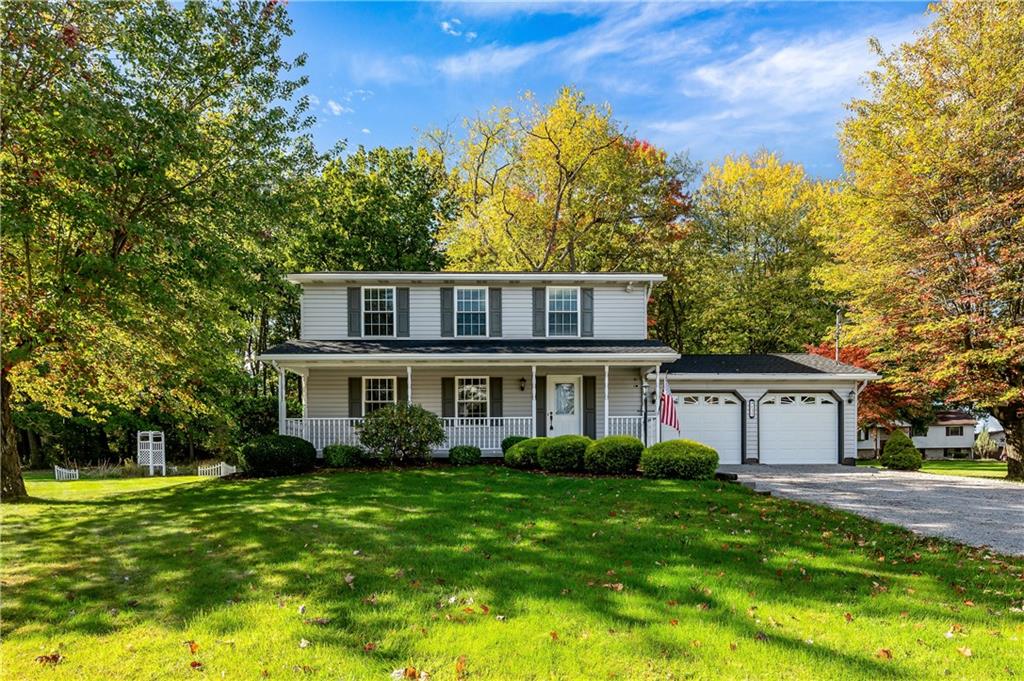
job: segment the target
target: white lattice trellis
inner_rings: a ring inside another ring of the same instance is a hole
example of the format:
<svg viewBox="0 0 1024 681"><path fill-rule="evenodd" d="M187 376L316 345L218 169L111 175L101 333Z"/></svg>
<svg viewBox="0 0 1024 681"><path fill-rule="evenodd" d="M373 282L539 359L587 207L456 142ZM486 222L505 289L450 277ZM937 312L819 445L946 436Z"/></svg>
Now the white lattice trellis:
<svg viewBox="0 0 1024 681"><path fill-rule="evenodd" d="M148 467L150 476L154 475L154 468L160 468L162 475L166 476L165 447L165 440L163 431L138 431L137 462L140 467Z"/></svg>

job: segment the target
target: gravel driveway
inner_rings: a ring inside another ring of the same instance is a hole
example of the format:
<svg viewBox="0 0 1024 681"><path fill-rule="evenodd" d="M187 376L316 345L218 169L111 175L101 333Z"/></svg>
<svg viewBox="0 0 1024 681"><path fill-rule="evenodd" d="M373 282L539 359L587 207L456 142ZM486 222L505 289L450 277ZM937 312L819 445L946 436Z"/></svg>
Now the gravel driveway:
<svg viewBox="0 0 1024 681"><path fill-rule="evenodd" d="M972 546L987 546L1003 554L1024 555L1024 485L1001 480L891 471L867 467L827 466L758 466L736 465L719 467L723 471L738 473L740 482L754 482L757 490L770 490L773 495L829 506L877 520L902 526L923 535L944 537Z"/></svg>

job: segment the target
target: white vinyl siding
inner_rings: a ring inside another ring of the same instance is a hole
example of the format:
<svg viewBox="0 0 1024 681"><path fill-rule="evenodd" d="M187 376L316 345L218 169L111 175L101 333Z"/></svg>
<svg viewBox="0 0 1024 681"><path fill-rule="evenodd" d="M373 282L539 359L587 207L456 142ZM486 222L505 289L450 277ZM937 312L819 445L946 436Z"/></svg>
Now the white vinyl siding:
<svg viewBox="0 0 1024 681"><path fill-rule="evenodd" d="M472 376L502 377L503 381L503 416L531 416L530 367L491 367L472 365L453 367L413 367L412 396L413 402L440 416L442 408L441 377ZM313 367L309 371L307 387L307 417L314 418L348 417L348 377L393 375L404 376L404 367L369 368ZM639 369L612 367L609 373L609 415L614 416L639 416L641 407L638 384ZM596 376L596 420L598 437L603 436L603 367L591 366L570 369L583 375ZM567 373L566 368L550 367L538 367L538 376ZM525 379L525 390L520 390L520 379Z"/></svg>
<svg viewBox="0 0 1024 681"><path fill-rule="evenodd" d="M594 285L594 312L593 323L595 339L642 339L647 337L646 302L646 287L637 284L628 293L623 285ZM301 302L301 325L300 338L310 340L342 340L347 338L347 286L343 284L308 284L303 287ZM441 338L440 313L440 285L420 285L410 284L409 316L411 339L435 340ZM532 286L507 285L502 287L502 337L508 339L533 339L532 312ZM590 287L590 283L582 280L579 286Z"/></svg>

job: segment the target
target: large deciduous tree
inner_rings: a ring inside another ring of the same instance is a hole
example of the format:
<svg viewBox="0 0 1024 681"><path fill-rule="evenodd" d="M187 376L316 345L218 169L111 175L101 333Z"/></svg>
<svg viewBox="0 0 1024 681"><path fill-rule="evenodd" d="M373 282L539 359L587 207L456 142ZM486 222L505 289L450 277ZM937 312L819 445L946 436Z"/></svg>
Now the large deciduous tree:
<svg viewBox="0 0 1024 681"><path fill-rule="evenodd" d="M811 234L809 217L823 194L819 184L807 178L801 165L782 161L775 153L761 152L754 156L728 157L709 168L694 196L692 218L686 225L685 238L665 244L652 267L667 274L670 281L656 288L653 312L655 334L683 352L716 352L747 353L799 351L807 344L818 342L829 327L836 307L831 296L816 283L812 271L826 260L823 251Z"/></svg>
<svg viewBox="0 0 1024 681"><path fill-rule="evenodd" d="M357 270L434 271L443 268L444 260L438 239L441 225L455 217L457 204L454 185L438 153L430 153L424 149L379 147L368 149L361 146L350 154L334 158L315 182L318 208L314 218L295 245L292 256L295 264L300 270Z"/></svg>
<svg viewBox="0 0 1024 681"><path fill-rule="evenodd" d="M25 496L11 418L12 403L31 402L56 413L100 416L110 408L136 408L159 402L198 416L213 373L226 366L239 367L237 352L246 327L241 312L259 286L261 257L276 243L289 203L281 188L316 156L295 137L307 123L299 106L288 105L304 81L286 74L301 63L279 57L280 40L291 31L284 10L272 0L265 3L143 3L33 2L4 5L0 190L3 196L2 273L2 499Z"/></svg>
<svg viewBox="0 0 1024 681"><path fill-rule="evenodd" d="M639 266L648 260L654 251L681 234L680 219L689 209L686 185L693 178L694 167L683 157L673 156L632 135L613 119L610 107L589 104L581 91L565 87L550 105L542 105L526 94L522 109L500 108L466 122L466 135L457 142L444 133L431 135L453 167L462 207L457 219L447 222L442 233L450 268L549 271L613 270Z"/></svg>
<svg viewBox="0 0 1024 681"><path fill-rule="evenodd" d="M954 2L932 6L933 22L912 42L880 56L880 66L870 74L870 96L852 102L840 139L847 181L822 211L819 230L836 262L822 271L827 285L850 301L851 340L874 349L887 374L905 393L942 394L946 401L990 409L1006 429L1010 477L1024 477L1024 240L1024 4Z"/></svg>

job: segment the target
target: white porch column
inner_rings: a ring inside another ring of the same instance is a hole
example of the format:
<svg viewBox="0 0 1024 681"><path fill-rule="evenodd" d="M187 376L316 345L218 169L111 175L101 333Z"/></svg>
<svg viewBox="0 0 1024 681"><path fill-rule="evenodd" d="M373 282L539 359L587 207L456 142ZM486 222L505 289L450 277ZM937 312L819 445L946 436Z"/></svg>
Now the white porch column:
<svg viewBox="0 0 1024 681"><path fill-rule="evenodd" d="M606 438L609 434L609 367L606 363L604 367L604 419L603 434Z"/></svg>
<svg viewBox="0 0 1024 681"><path fill-rule="evenodd" d="M531 437L535 437L538 429L536 420L537 410L537 396L536 373L536 365L531 365L531 423L533 424Z"/></svg>
<svg viewBox="0 0 1024 681"><path fill-rule="evenodd" d="M660 412L661 391L660 378L660 364L655 369L656 384L655 385L655 411L656 419L655 442L657 443L662 441L662 432Z"/></svg>
<svg viewBox="0 0 1024 681"><path fill-rule="evenodd" d="M285 372L283 368L278 365L278 405L279 427L279 434L285 434L285 423L287 414L286 410L285 387Z"/></svg>
<svg viewBox="0 0 1024 681"><path fill-rule="evenodd" d="M412 392L412 366L408 364L406 368L407 378L407 404L411 405L413 403Z"/></svg>

